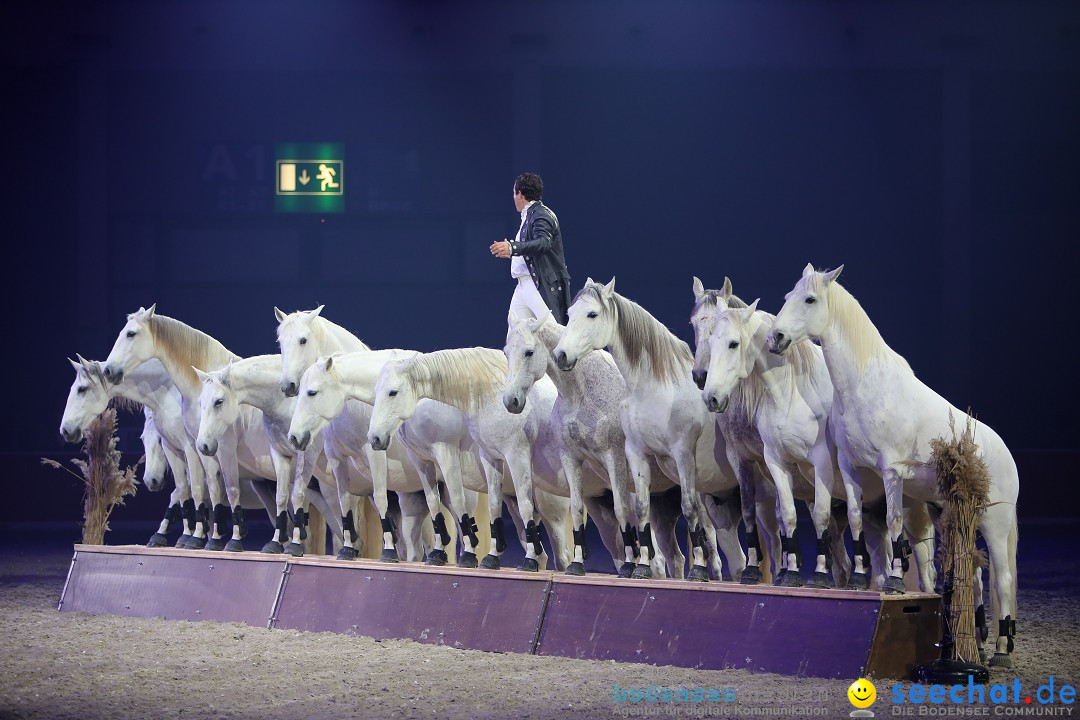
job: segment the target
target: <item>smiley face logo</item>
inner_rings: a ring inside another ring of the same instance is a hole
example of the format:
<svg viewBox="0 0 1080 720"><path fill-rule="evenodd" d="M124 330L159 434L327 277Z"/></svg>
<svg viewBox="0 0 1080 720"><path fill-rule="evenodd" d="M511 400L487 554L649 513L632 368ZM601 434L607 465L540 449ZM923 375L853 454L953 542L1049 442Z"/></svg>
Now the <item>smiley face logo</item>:
<svg viewBox="0 0 1080 720"><path fill-rule="evenodd" d="M873 704L876 698L876 688L869 680L862 678L853 683L848 689L848 699L854 707L862 709L866 708Z"/></svg>

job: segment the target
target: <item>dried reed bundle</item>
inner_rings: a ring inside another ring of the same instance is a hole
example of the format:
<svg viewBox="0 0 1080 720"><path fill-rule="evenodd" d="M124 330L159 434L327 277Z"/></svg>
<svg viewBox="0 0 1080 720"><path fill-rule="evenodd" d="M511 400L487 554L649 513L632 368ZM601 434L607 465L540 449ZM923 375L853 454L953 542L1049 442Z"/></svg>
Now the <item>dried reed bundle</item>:
<svg viewBox="0 0 1080 720"><path fill-rule="evenodd" d="M936 470L940 495L943 501L943 511L940 519L941 543L939 558L945 577L946 595L951 590L951 600L948 604L947 630L954 643L954 660L979 663L979 643L976 636L974 609L974 573L986 565L986 555L974 547L980 517L987 506L990 480L988 468L978 453L975 437L975 421L969 408L964 434L957 438L951 414L952 439L938 438L931 441L932 453L928 465Z"/></svg>
<svg viewBox="0 0 1080 720"><path fill-rule="evenodd" d="M70 460L82 473L81 477L55 460L41 458L43 463L66 471L83 481L85 488L84 495L83 544L104 545L104 534L109 529L108 520L114 508L124 503L124 497L136 493L136 471L145 459L141 457L134 466L120 470L121 453L116 449L116 411L111 406L89 426L83 445L83 452L88 457L86 461L76 458Z"/></svg>

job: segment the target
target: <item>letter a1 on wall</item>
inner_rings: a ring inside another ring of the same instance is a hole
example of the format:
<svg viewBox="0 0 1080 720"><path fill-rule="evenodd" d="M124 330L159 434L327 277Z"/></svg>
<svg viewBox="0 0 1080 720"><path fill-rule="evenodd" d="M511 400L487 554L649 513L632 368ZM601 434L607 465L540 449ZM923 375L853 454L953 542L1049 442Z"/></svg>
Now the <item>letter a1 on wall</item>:
<svg viewBox="0 0 1080 720"><path fill-rule="evenodd" d="M275 210L279 212L309 212L314 213L343 212L345 208L345 160L344 145L340 143L280 143L275 146L275 171L276 181Z"/></svg>

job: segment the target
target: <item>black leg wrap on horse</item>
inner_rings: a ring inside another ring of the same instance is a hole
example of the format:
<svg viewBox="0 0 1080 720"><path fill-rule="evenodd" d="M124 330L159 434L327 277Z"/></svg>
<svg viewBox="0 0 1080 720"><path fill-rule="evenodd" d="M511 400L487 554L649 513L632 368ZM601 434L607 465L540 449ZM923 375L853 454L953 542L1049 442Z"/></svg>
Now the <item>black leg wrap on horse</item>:
<svg viewBox="0 0 1080 720"><path fill-rule="evenodd" d="M433 528L435 533L439 538L441 545L446 546L450 541L450 537L443 514L440 512L435 515L433 522Z"/></svg>
<svg viewBox="0 0 1080 720"><path fill-rule="evenodd" d="M897 540L892 542L892 545L894 558L901 558L901 563L902 571L905 572L909 569L909 557L911 554L911 547L906 537L901 533Z"/></svg>
<svg viewBox="0 0 1080 720"><path fill-rule="evenodd" d="M210 533L211 525L210 521L211 509L207 503L203 502L199 506L196 511L196 516L197 522L202 523L204 530Z"/></svg>
<svg viewBox="0 0 1080 720"><path fill-rule="evenodd" d="M461 517L461 530L464 535L468 536L472 547L475 549L478 545L478 538L477 534L478 528L475 519L470 516L465 512Z"/></svg>
<svg viewBox="0 0 1080 720"><path fill-rule="evenodd" d="M638 536L636 528L632 526L628 523L625 529L621 531L624 547L632 547L634 558L639 557L638 544Z"/></svg>
<svg viewBox="0 0 1080 720"><path fill-rule="evenodd" d="M534 552L537 556L543 552L542 545L540 539L540 532L539 527L533 520L529 520L525 529L525 533L526 543L532 543Z"/></svg>
<svg viewBox="0 0 1080 720"><path fill-rule="evenodd" d="M307 528L308 527L310 516L308 512L301 508L296 511L294 518L294 523L300 532L300 540L306 540L308 535Z"/></svg>
<svg viewBox="0 0 1080 720"><path fill-rule="evenodd" d="M170 506L167 511L164 518L167 523L166 531L171 528L173 522L182 519L181 505L178 503Z"/></svg>
<svg viewBox="0 0 1080 720"><path fill-rule="evenodd" d="M288 541L288 513L283 510L278 515L276 521L277 539L279 543L284 543Z"/></svg>
<svg viewBox="0 0 1080 720"><path fill-rule="evenodd" d="M865 574L870 575L871 571L871 565L870 556L867 550L865 541L861 532L858 540L853 539L853 555L860 557L862 558Z"/></svg>
<svg viewBox="0 0 1080 720"><path fill-rule="evenodd" d="M506 549L507 545L504 534L503 517L498 517L490 523L490 527L492 536L495 540L496 546L496 551L501 553Z"/></svg>
<svg viewBox="0 0 1080 720"><path fill-rule="evenodd" d="M187 528L188 534L194 533L197 521L196 514L197 516L195 502L193 498L189 498L182 503L181 512Z"/></svg>
<svg viewBox="0 0 1080 720"><path fill-rule="evenodd" d="M782 551L787 554L791 554L795 556L797 567L801 567L801 559L799 553L799 545L797 537L797 531L794 530L791 537L782 536L781 539Z"/></svg>
<svg viewBox="0 0 1080 720"><path fill-rule="evenodd" d="M583 560L589 559L589 552L585 537L585 531L583 527L581 530L573 529L573 537L575 545L581 547Z"/></svg>
<svg viewBox="0 0 1080 720"><path fill-rule="evenodd" d="M1010 616L1006 616L1006 618L999 620L999 636L1004 636L1008 638L1007 648L1007 652L1011 654L1014 650L1014 643L1013 638L1016 630L1015 627L1015 622Z"/></svg>
<svg viewBox="0 0 1080 720"><path fill-rule="evenodd" d="M746 537L748 549L753 549L756 554L756 560L759 564L763 558L763 554L756 525L746 532Z"/></svg>
<svg viewBox="0 0 1080 720"><path fill-rule="evenodd" d="M395 529L392 521L389 517L380 518L382 532L391 534L391 541L396 543Z"/></svg>
<svg viewBox="0 0 1080 720"><path fill-rule="evenodd" d="M986 623L986 613L985 605L980 605L975 612L976 641L980 644L987 639L988 630Z"/></svg>
<svg viewBox="0 0 1080 720"><path fill-rule="evenodd" d="M690 534L690 538L693 548L700 548L707 553L706 534L704 528L699 525L697 529L693 530Z"/></svg>
<svg viewBox="0 0 1080 720"><path fill-rule="evenodd" d="M355 543L357 539L357 533L354 522L353 512L351 509L347 514L342 517L342 524L343 536L347 544Z"/></svg>
<svg viewBox="0 0 1080 720"><path fill-rule="evenodd" d="M825 557L826 568L831 570L832 562L831 539L828 530L825 530L817 541L817 554Z"/></svg>
<svg viewBox="0 0 1080 720"><path fill-rule="evenodd" d="M222 504L218 504L214 506L214 524L217 533L221 535L227 534L227 528L231 514L231 510L226 506Z"/></svg>
<svg viewBox="0 0 1080 720"><path fill-rule="evenodd" d="M645 548L649 551L650 559L655 555L652 539L651 523L646 523L640 534L638 536L639 543L641 548Z"/></svg>
<svg viewBox="0 0 1080 720"><path fill-rule="evenodd" d="M233 516L233 521L236 527L239 528L239 533L240 537L244 537L247 533L245 516L244 515L243 508L239 505L234 507L232 512Z"/></svg>

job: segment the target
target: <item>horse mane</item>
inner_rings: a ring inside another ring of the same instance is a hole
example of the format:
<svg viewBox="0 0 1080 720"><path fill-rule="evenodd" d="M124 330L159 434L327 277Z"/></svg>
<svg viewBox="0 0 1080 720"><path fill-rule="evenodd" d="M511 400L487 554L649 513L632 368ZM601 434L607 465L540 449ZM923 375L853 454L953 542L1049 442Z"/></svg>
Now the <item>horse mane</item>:
<svg viewBox="0 0 1080 720"><path fill-rule="evenodd" d="M589 292L597 298L606 312L616 311L617 317L617 333L631 369L638 369L647 360L650 364L654 378L662 382L666 380L677 382L684 377L689 377L687 366L693 364L693 355L685 342L675 336L657 319L636 303L612 291L609 303L601 293L602 285L594 283L585 285L578 295Z"/></svg>
<svg viewBox="0 0 1080 720"><path fill-rule="evenodd" d="M861 372L873 358L879 357L911 372L910 364L887 344L857 299L838 282L834 281L829 284L829 319L846 337L852 349L857 369ZM821 274L815 272L813 276L814 290L818 295L825 290Z"/></svg>
<svg viewBox="0 0 1080 720"><path fill-rule="evenodd" d="M695 315L700 308L704 306L714 307L718 305L719 298L722 296L722 290L718 289L707 289L701 296L697 298L691 311L691 316ZM749 307L746 303L736 295L732 294L726 301L729 308L735 308L737 309Z"/></svg>
<svg viewBox="0 0 1080 720"><path fill-rule="evenodd" d="M240 359L211 336L170 317L154 314L149 318L148 323L155 344L162 356L162 361L169 369L170 374L179 373L184 381L193 387L198 385L199 381L193 367L206 371L218 369L230 360Z"/></svg>
<svg viewBox="0 0 1080 720"><path fill-rule="evenodd" d="M400 371L425 391L421 394L451 405L470 413L478 410L491 396L494 391L505 384L508 371L508 364L504 354L494 349L477 347L471 348L451 349L419 354L414 358L404 361Z"/></svg>

